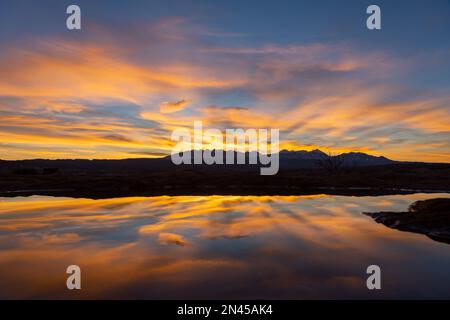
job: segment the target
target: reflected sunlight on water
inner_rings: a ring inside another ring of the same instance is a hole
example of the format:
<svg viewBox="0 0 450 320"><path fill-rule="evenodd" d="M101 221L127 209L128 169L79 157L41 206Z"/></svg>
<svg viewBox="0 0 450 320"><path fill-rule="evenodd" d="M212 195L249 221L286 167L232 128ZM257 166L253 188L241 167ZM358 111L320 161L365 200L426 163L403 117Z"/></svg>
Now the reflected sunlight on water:
<svg viewBox="0 0 450 320"><path fill-rule="evenodd" d="M392 230L376 223L360 213L364 211L392 211L405 210L413 201L437 197L449 197L448 194L416 194L373 197L317 196L174 196L122 198L98 200L44 197L40 196L9 198L0 198L0 298L252 298L449 298L450 246L430 240L426 236ZM82 290L78 292L69 291L65 288L66 266L78 264L82 270ZM381 265L383 290L375 292L367 290L365 268L371 264Z"/></svg>

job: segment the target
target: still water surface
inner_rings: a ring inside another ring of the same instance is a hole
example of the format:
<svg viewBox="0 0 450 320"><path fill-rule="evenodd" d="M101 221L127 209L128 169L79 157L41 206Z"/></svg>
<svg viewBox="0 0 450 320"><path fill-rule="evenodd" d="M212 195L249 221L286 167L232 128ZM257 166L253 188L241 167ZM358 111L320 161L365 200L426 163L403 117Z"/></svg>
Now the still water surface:
<svg viewBox="0 0 450 320"><path fill-rule="evenodd" d="M377 223L361 213L365 211L401 211L417 200L439 197L450 197L449 194L415 194L371 197L326 196L166 196L146 198L121 198L102 200L75 199L37 196L30 197L0 198L0 298L140 298L149 299L256 298L260 299L369 298L450 298L450 245L439 243L421 235L393 230ZM369 291L366 287L366 267L372 264L380 265L382 272L382 291ZM70 291L66 289L66 267L73 264L82 268L82 291Z"/></svg>

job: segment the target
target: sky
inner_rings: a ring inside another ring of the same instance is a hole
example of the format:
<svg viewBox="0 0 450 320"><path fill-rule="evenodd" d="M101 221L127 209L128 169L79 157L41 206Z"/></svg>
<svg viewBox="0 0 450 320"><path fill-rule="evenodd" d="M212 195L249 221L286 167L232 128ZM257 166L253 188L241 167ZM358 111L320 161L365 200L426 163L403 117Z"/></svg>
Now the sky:
<svg viewBox="0 0 450 320"><path fill-rule="evenodd" d="M111 158L158 157L169 154L176 143L171 140L172 131L181 128L193 129L193 121L203 121L204 128L280 128L281 150L320 150L337 153L354 151L386 156L396 160L450 162L450 0L408 1L354 0L332 1L243 0L145 1L17 1L3 0L0 5L0 159L67 158ZM66 27L66 9L72 3L81 7L82 29L69 31ZM375 3L381 8L382 30L368 30L366 8Z"/></svg>

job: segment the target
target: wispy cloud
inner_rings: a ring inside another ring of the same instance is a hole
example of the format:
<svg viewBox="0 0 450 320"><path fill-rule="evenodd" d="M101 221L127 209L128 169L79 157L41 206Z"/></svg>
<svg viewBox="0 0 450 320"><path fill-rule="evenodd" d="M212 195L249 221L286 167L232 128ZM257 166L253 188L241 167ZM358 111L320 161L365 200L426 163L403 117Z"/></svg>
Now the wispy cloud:
<svg viewBox="0 0 450 320"><path fill-rule="evenodd" d="M450 96L443 91L419 90L408 81L418 64L414 59L424 59L423 54L405 61L385 52L366 52L346 44L332 43L292 44L283 46L278 44L225 46L218 43L217 33L181 18L169 18L150 25L130 27L126 34L113 28L114 36L102 26L95 26L93 33L77 41L58 37L38 38L27 45L3 44L0 59L0 112L3 120L0 129L2 158L67 157L96 158L113 158L168 154L173 143L170 139L171 131L180 127L191 128L194 120L202 120L209 127L281 128L282 146L289 148L319 148L366 151L406 160L450 161L449 146L444 142L450 140Z"/></svg>
<svg viewBox="0 0 450 320"><path fill-rule="evenodd" d="M181 101L173 102L165 102L160 105L160 111L163 113L171 113L179 111L184 109L191 101L189 100L179 100Z"/></svg>

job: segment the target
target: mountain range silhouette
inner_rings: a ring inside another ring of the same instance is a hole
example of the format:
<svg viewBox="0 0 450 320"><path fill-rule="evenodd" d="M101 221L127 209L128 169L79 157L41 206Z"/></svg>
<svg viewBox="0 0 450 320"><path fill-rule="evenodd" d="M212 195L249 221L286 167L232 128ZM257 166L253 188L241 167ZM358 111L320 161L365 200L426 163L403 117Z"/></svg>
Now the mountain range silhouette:
<svg viewBox="0 0 450 320"><path fill-rule="evenodd" d="M112 172L132 170L158 170L189 166L192 167L214 167L219 170L220 165L183 165L177 166L172 163L170 155L160 158L133 158L116 160L104 159L96 159L92 160L82 159L60 159L52 160L46 159L18 160L12 161L0 160L0 172L9 172L20 169L41 168L54 168L60 170L108 171ZM379 166L400 163L382 156L373 156L365 153L355 152L344 153L337 155L329 155L318 149L310 151L301 150L299 151L293 151L283 150L279 152L280 169L321 168L321 161L334 159L339 160L343 167ZM245 152L246 164L226 165L223 170L236 169L247 169L250 167L259 167L260 164L255 165L249 164L250 153L256 152ZM192 150L185 152L191 153L191 158L194 158L195 153L202 153L206 150ZM217 152L225 152L222 150L211 150L213 155ZM233 152L235 160L238 154L239 152Z"/></svg>

